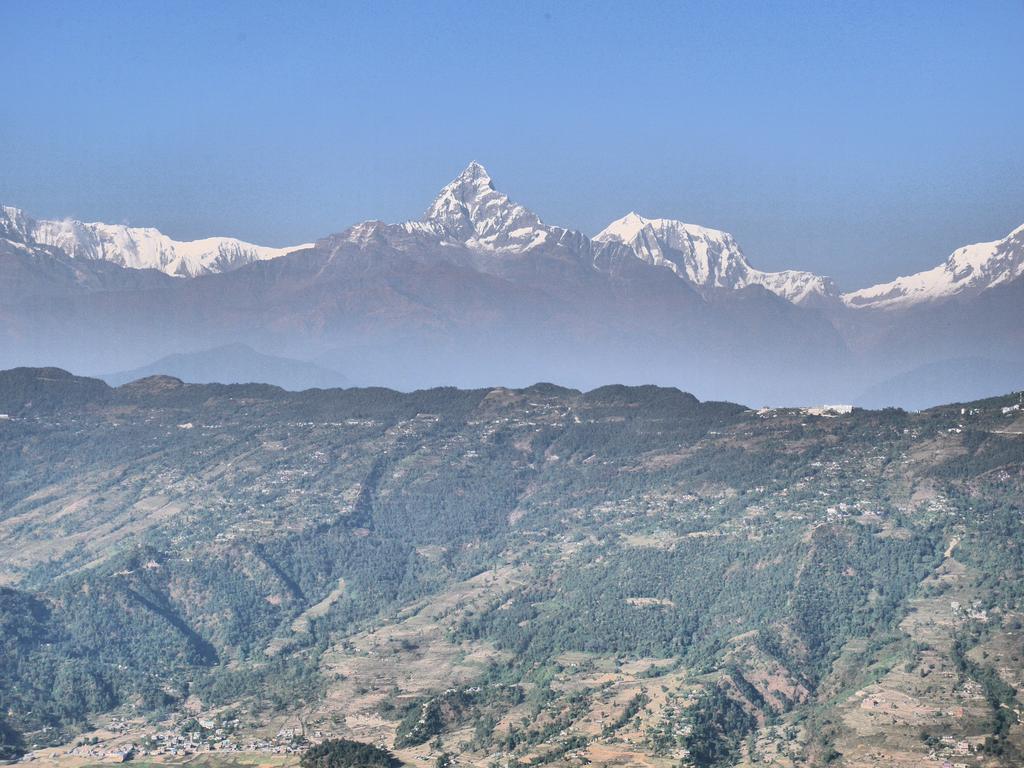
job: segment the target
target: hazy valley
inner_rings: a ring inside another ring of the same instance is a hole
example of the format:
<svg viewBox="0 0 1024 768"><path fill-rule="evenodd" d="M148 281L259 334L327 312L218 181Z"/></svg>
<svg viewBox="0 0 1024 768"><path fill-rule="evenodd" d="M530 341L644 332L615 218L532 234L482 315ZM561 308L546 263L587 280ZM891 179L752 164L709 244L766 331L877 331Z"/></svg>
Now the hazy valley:
<svg viewBox="0 0 1024 768"><path fill-rule="evenodd" d="M550 224L497 189L484 167L473 162L440 192L421 219L397 224L366 221L307 245L272 249L222 237L179 243L153 229L71 221L36 221L17 208L5 207L0 218L0 366L55 364L92 374L197 371L198 381L263 381L291 388L338 385L337 371L350 383L408 390L433 386L525 386L542 379L588 390L609 383L673 385L702 396L771 405L847 402L920 408L949 401L990 396L1019 386L1024 374L1024 327L1020 315L1024 277L1024 229L999 240L960 248L932 270L844 294L830 278L799 270L756 270L729 233L671 219L651 219L631 212L593 236ZM217 369L174 369L174 362L191 355L221 358ZM241 344L264 356L262 364L236 357ZM289 363L270 366L266 357L282 358ZM210 351L233 348L233 356Z"/></svg>

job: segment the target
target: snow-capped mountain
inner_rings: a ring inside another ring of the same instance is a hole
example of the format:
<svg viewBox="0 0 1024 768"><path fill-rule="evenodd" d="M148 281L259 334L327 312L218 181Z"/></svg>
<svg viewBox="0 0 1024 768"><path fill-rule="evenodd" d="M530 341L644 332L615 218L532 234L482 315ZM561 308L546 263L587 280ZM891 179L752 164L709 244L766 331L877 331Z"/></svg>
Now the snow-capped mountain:
<svg viewBox="0 0 1024 768"><path fill-rule="evenodd" d="M956 296L975 295L989 288L1009 282L1024 275L1024 224L1001 240L964 246L953 252L945 262L932 269L845 294L841 297L848 307L893 310L943 300Z"/></svg>
<svg viewBox="0 0 1024 768"><path fill-rule="evenodd" d="M642 260L652 265L664 267L702 290L717 288L737 289L757 284L797 305L812 299L832 299L839 295L833 280L808 272L789 270L778 272L763 272L750 266L736 241L729 233L670 219L649 219L632 212L611 224L594 237L595 241L605 243L616 242L626 245Z"/></svg>
<svg viewBox="0 0 1024 768"><path fill-rule="evenodd" d="M441 245L457 244L480 256L512 256L526 253L542 246L560 244L578 246L585 236L567 229L543 223L537 215L496 189L490 176L482 165L473 161L457 177L440 191L421 219L390 225L379 221L366 221L351 227L339 237L344 240L363 245L376 241L385 241L404 249L414 246L422 246L425 238Z"/></svg>
<svg viewBox="0 0 1024 768"><path fill-rule="evenodd" d="M415 236L435 238L442 244L459 244L483 259L477 265L486 270L507 264L507 259L558 246L599 270L605 269L611 251L618 256L629 253L649 265L665 267L703 293L713 288L738 289L757 284L796 305L815 299L835 301L839 294L831 279L802 271L763 272L750 267L735 240L728 233L668 219L647 219L632 213L610 225L592 239L578 232L544 223L537 215L496 189L490 176L482 165L472 161L458 177L442 189L422 219L389 226L380 222L365 222L350 229L342 236L348 241L365 246L376 239L401 248L423 247ZM487 257L497 257L502 260L494 262Z"/></svg>
<svg viewBox="0 0 1024 768"><path fill-rule="evenodd" d="M228 237L214 237L191 241L176 241L156 229L71 220L51 221L33 219L17 208L2 206L0 210L0 236L57 248L72 258L103 261L134 269L155 269L175 277L189 277L229 271L253 262L271 259L311 246L307 244L284 248L265 247Z"/></svg>

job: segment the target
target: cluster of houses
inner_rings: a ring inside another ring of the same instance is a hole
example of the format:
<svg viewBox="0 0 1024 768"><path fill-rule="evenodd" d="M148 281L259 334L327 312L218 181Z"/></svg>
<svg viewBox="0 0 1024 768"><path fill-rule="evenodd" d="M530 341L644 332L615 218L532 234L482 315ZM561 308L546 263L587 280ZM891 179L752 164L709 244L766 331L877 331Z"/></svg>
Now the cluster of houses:
<svg viewBox="0 0 1024 768"><path fill-rule="evenodd" d="M71 756L86 757L99 760L103 762L113 762L117 763L130 761L138 752L137 744L120 744L108 747L100 743L96 744L85 744L77 746L66 753ZM29 752L22 760L27 761L35 759Z"/></svg>
<svg viewBox="0 0 1024 768"><path fill-rule="evenodd" d="M932 757L943 760L942 764L943 768L968 768L969 763L963 762L957 762L957 758L965 758L972 754L973 747L971 743L965 740L949 735L945 735L941 737L941 746L937 753L933 753ZM980 755L975 758L980 760Z"/></svg>
<svg viewBox="0 0 1024 768"><path fill-rule="evenodd" d="M803 415L823 417L833 417L851 414L854 408L852 404L825 404L821 405L790 408L761 407L754 412L762 418L774 418L779 415L797 413Z"/></svg>
<svg viewBox="0 0 1024 768"><path fill-rule="evenodd" d="M308 744L296 729L283 729L273 738L252 738L242 741L232 735L233 728L237 721L220 725L213 721L200 718L196 721L200 728L183 734L170 731L153 734L140 747L139 753L146 756L155 755L181 756L204 752L257 752L269 754L290 754L303 752Z"/></svg>
<svg viewBox="0 0 1024 768"><path fill-rule="evenodd" d="M1000 406L999 411L1002 416L1013 416L1021 413L1024 408L1024 395L1022 395L1022 401L1008 406ZM987 411L983 408L977 407L960 407L960 416L975 416L984 415Z"/></svg>
<svg viewBox="0 0 1024 768"><path fill-rule="evenodd" d="M292 728L283 728L272 738L248 738L242 741L233 735L239 720L230 720L222 723L208 718L196 718L193 730L186 728L179 732L169 730L153 733L133 742L104 743L98 739L79 743L64 753L68 756L86 758L96 761L119 763L150 756L184 757L207 752L239 752L273 754L297 754L302 752L310 745L300 730ZM110 730L117 734L129 732L130 724L113 721ZM38 756L30 752L22 758L22 762L33 762ZM318 741L326 737L320 730L312 735Z"/></svg>
<svg viewBox="0 0 1024 768"><path fill-rule="evenodd" d="M854 405L846 404L824 404L826 405L813 406L800 409L807 415L831 417L850 414L853 410Z"/></svg>
<svg viewBox="0 0 1024 768"><path fill-rule="evenodd" d="M971 606L964 606L958 601L950 601L950 607L955 616L962 618L972 619L986 624L990 620L987 611L983 608L981 600L974 600Z"/></svg>

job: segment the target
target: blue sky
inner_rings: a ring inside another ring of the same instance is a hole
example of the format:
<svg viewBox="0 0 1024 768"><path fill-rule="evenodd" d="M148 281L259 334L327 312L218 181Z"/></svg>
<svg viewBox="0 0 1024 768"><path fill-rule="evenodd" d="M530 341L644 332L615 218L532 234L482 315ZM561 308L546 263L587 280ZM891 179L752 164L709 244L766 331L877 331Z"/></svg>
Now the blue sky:
<svg viewBox="0 0 1024 768"><path fill-rule="evenodd" d="M934 265L960 244L1001 237L1024 220L1024 1L998 2L414 3L140 2L48 3L8 0L1 5L3 94L0 98L0 199L40 217L64 216L155 226L180 239L225 234L282 246L337 231L363 218L398 220L421 215L436 191L473 158L487 165L499 187L552 222L593 232L632 209L732 231L755 267L813 269L853 288Z"/></svg>

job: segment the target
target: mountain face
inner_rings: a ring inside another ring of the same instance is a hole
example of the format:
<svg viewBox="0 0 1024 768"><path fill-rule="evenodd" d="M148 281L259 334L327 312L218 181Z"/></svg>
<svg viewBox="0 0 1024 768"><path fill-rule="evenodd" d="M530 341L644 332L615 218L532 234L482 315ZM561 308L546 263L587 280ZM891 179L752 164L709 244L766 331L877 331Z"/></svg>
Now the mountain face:
<svg viewBox="0 0 1024 768"><path fill-rule="evenodd" d="M18 232L12 232L10 239L0 228L0 318L5 307L37 300L41 298L113 291L143 290L159 286L167 276L152 270L129 270L108 262L77 259L69 256L60 249L20 238Z"/></svg>
<svg viewBox="0 0 1024 768"><path fill-rule="evenodd" d="M890 282L847 293L842 297L845 304L853 308L897 310L958 297L971 297L991 288L1009 283L1024 275L1024 226L1020 226L1002 240L965 246L954 251L944 263L930 270L898 278Z"/></svg>
<svg viewBox="0 0 1024 768"><path fill-rule="evenodd" d="M288 248L273 248L251 244L234 238L214 237L191 241L176 241L153 228L142 228L72 220L50 221L33 219L17 208L2 206L0 210L0 236L56 248L72 258L81 260L104 261L132 269L155 269L172 276L188 277L229 271L253 262L275 258L309 246L301 245Z"/></svg>

